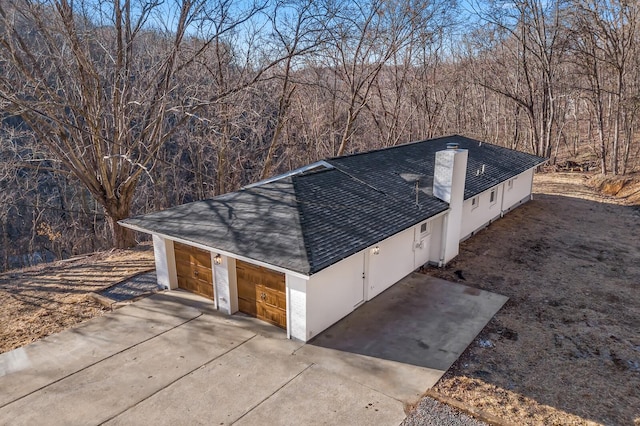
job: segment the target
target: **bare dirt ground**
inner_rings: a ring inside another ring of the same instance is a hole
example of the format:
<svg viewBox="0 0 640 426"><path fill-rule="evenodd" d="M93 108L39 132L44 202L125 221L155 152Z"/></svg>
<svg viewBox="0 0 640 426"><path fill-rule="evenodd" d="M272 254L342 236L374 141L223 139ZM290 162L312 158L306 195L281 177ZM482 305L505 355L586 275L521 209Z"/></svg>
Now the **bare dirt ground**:
<svg viewBox="0 0 640 426"><path fill-rule="evenodd" d="M10 271L0 274L0 353L17 348L86 320L103 314L105 308L88 295L92 292L99 291L128 277L153 268L153 253L151 245L142 245L134 250L117 250L80 257L75 259L18 270Z"/></svg>
<svg viewBox="0 0 640 426"><path fill-rule="evenodd" d="M509 300L437 385L435 391L514 424L640 424L640 178L612 181L579 173L538 174L535 179L534 200L518 208L462 244L460 255L444 269L429 269L426 273L508 296Z"/></svg>
<svg viewBox="0 0 640 426"><path fill-rule="evenodd" d="M640 178L614 182L580 173L538 174L535 179L535 199L510 213L461 245L461 254L446 269L430 269L427 273L508 296L509 300L434 389L438 393L513 424L640 424L640 229ZM153 268L153 254L149 245L132 251L112 251L77 260L0 274L0 352L5 352L103 313L103 308L88 297L89 292L101 290L139 272Z"/></svg>

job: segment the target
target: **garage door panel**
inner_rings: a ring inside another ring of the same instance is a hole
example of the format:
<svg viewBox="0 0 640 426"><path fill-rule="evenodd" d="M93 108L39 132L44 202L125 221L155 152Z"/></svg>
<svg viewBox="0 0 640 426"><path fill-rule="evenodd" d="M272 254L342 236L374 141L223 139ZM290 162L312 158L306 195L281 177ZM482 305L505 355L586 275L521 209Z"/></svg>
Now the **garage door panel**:
<svg viewBox="0 0 640 426"><path fill-rule="evenodd" d="M177 275L183 277L189 277L204 280L202 281L212 282L213 275L212 270L202 266L187 264L177 264L176 267Z"/></svg>
<svg viewBox="0 0 640 426"><path fill-rule="evenodd" d="M272 289L272 290L281 292L285 292L285 283L283 277L273 276L269 276L264 280L263 285L267 288Z"/></svg>
<svg viewBox="0 0 640 426"><path fill-rule="evenodd" d="M194 291L197 290L197 286L195 282L189 277L182 276L181 278L179 275L179 288L185 289L190 291Z"/></svg>
<svg viewBox="0 0 640 426"><path fill-rule="evenodd" d="M239 311L255 317L257 316L257 308L256 301L254 300L239 299L238 302L238 307Z"/></svg>
<svg viewBox="0 0 640 426"><path fill-rule="evenodd" d="M188 263L211 267L211 252L195 247L183 244L174 242L174 249L177 260L183 261Z"/></svg>
<svg viewBox="0 0 640 426"><path fill-rule="evenodd" d="M268 306L263 304L259 304L258 307L257 318L282 328L286 328L286 311L271 308Z"/></svg>
<svg viewBox="0 0 640 426"><path fill-rule="evenodd" d="M270 288L263 287L263 292L265 296L264 303L274 307L282 309L286 309L286 295L284 292L280 292Z"/></svg>
<svg viewBox="0 0 640 426"><path fill-rule="evenodd" d="M248 264L244 262L237 261L237 273L239 278L248 283L255 284L260 284L261 280L261 271L260 267L253 265Z"/></svg>
<svg viewBox="0 0 640 426"><path fill-rule="evenodd" d="M214 300L213 277L213 273L211 267L211 256L210 252L204 250L179 243L174 243L174 249L176 264L178 287Z"/></svg>
<svg viewBox="0 0 640 426"><path fill-rule="evenodd" d="M213 285L194 278L188 277L183 277L180 281L179 286L181 288L192 292L209 298L213 298Z"/></svg>
<svg viewBox="0 0 640 426"><path fill-rule="evenodd" d="M182 251L174 247L175 249L175 253L176 263L179 264L190 264L191 262L191 257L189 254Z"/></svg>
<svg viewBox="0 0 640 426"><path fill-rule="evenodd" d="M192 256L176 255L176 265L190 265L194 267L199 267L205 269L211 269L211 262L204 262Z"/></svg>
<svg viewBox="0 0 640 426"><path fill-rule="evenodd" d="M176 267L177 275L180 276L184 277L188 277L192 274L191 265L188 263L180 263L177 258L176 261Z"/></svg>
<svg viewBox="0 0 640 426"><path fill-rule="evenodd" d="M256 296L256 286L251 283L247 281L242 279L238 275L237 283L239 299L240 298L256 302L257 297Z"/></svg>
<svg viewBox="0 0 640 426"><path fill-rule="evenodd" d="M211 269L204 266L196 265L192 265L193 275L199 279L211 282L213 274Z"/></svg>
<svg viewBox="0 0 640 426"><path fill-rule="evenodd" d="M213 287L212 283L206 282L201 281L203 280L195 280L197 284L197 293L205 296L211 299L213 299L214 294Z"/></svg>
<svg viewBox="0 0 640 426"><path fill-rule="evenodd" d="M192 264L203 268L211 269L211 257L210 253L206 253L206 256L202 256L192 257Z"/></svg>
<svg viewBox="0 0 640 426"><path fill-rule="evenodd" d="M236 264L239 306L240 311L256 317L262 320L278 326L282 328L286 328L286 287L284 274L262 267L237 260Z"/></svg>

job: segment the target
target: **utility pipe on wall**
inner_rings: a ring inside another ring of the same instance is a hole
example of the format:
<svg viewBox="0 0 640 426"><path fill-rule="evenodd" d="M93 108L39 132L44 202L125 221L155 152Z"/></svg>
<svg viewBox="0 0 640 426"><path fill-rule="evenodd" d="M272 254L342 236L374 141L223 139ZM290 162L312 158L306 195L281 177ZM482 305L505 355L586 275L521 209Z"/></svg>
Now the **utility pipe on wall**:
<svg viewBox="0 0 640 426"><path fill-rule="evenodd" d="M504 181L502 185L501 203L500 212L500 216L501 218L504 217L504 201L506 190L505 184Z"/></svg>

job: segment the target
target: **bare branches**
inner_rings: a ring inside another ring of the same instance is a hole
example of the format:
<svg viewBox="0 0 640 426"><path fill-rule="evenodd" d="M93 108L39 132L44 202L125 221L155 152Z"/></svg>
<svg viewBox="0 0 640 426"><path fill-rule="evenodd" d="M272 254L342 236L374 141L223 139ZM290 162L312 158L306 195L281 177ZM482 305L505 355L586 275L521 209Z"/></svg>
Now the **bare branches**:
<svg viewBox="0 0 640 426"><path fill-rule="evenodd" d="M244 67L249 77L230 81L218 90L207 91L188 80L198 60L207 57L212 48L221 46L221 38L247 22L265 8L265 4L250 5L244 8L227 1L217 3L198 0L181 1L174 21L163 23L167 31L161 34L145 24L158 24L162 3L131 0L95 3L90 0L72 4L65 0L36 5L18 0L0 5L1 26L5 28L0 39L2 60L8 70L0 78L0 95L9 102L8 111L21 117L39 136L42 142L78 177L105 209L113 225L116 246L130 246L133 242L133 233L118 229L117 220L128 216L132 198L142 173L152 167L160 148L196 113L213 104L256 83L267 71L281 62L284 57L276 57L258 66ZM189 33L197 28L203 38L194 40ZM20 23L34 30L22 31L15 16L20 17ZM105 17L110 17L111 26L99 26Z"/></svg>
<svg viewBox="0 0 640 426"><path fill-rule="evenodd" d="M547 156L580 155L601 161L601 172L628 173L640 154L640 65L637 3L607 0L540 0L463 2L459 5L441 0L360 0L345 2L305 0L171 0L167 3L154 0L48 0L42 1L0 0L0 83L1 133L17 135L21 149L5 149L0 160L0 174L7 189L0 199L34 223L25 226L26 239L37 244L39 228L54 236L65 227L84 227L101 245L109 222L112 242L118 247L133 244L134 235L118 227L117 220L136 213L225 193L248 183L322 158L456 132ZM16 226L5 208L0 214L5 239ZM65 211L65 219L48 216L50 209ZM64 234L55 244L73 244ZM107 222L92 213L103 211ZM30 180L22 183L20 173Z"/></svg>

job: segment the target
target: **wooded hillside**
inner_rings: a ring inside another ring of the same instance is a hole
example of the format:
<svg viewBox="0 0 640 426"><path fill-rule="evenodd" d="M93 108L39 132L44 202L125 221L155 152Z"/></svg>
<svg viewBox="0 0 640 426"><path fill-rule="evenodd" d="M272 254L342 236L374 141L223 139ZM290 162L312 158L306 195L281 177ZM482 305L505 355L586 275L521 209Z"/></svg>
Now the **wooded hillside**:
<svg viewBox="0 0 640 426"><path fill-rule="evenodd" d="M519 1L370 0L339 2L328 0L269 0L240 2L227 0L122 1L0 0L0 270L113 246L124 247L135 244L135 235L115 224L122 218L228 192L255 181L323 158L455 133L549 157L550 163L614 174L630 174L640 167L640 7L637 2L607 0Z"/></svg>

